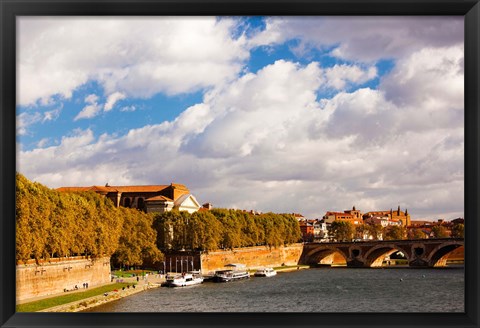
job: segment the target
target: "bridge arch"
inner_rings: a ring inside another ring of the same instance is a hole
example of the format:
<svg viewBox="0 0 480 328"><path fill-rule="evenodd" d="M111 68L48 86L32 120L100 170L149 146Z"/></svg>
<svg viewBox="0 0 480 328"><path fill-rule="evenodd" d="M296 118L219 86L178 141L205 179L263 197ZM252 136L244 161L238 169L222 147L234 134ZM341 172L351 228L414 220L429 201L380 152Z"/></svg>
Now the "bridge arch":
<svg viewBox="0 0 480 328"><path fill-rule="evenodd" d="M364 256L364 263L366 267L381 267L385 257L395 253L398 251L402 252L406 257L409 254L401 247L392 243L384 244L375 246L369 250L367 252Z"/></svg>
<svg viewBox="0 0 480 328"><path fill-rule="evenodd" d="M458 242L453 240L454 241L447 241L439 245L433 249L430 253L428 257L428 262L430 266L437 267L445 266L449 253L462 246L464 246L462 244Z"/></svg>
<svg viewBox="0 0 480 328"><path fill-rule="evenodd" d="M342 250L338 248L333 246L329 246L325 245L325 246L317 248L306 254L305 259L306 264L312 265L323 264L333 264L333 256L337 253L341 255L344 259L346 264L348 257L348 255Z"/></svg>
<svg viewBox="0 0 480 328"><path fill-rule="evenodd" d="M299 262L310 265L321 264L332 264L333 254L337 253L345 259L348 267L377 267L381 266L385 256L390 255L398 251L404 254L410 267L427 267L442 266L446 265L446 261L449 254L458 248L463 247L464 243L463 238L437 238L433 239L375 241L316 243L305 243ZM463 259L461 252L459 252L458 257Z"/></svg>

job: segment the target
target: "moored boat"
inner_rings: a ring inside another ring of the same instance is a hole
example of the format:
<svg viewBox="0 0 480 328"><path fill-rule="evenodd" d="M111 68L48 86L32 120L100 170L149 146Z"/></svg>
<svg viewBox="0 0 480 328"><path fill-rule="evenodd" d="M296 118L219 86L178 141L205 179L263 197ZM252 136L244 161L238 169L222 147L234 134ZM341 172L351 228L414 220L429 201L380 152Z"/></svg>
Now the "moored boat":
<svg viewBox="0 0 480 328"><path fill-rule="evenodd" d="M167 275L166 280L164 284L164 286L171 287L181 287L195 285L200 284L203 282L203 278L200 274L199 272L186 272L188 273L178 274L171 274Z"/></svg>
<svg viewBox="0 0 480 328"><path fill-rule="evenodd" d="M271 277L276 275L278 273L272 268L268 268L268 267L266 268L258 269L255 273L254 275L258 277Z"/></svg>
<svg viewBox="0 0 480 328"><path fill-rule="evenodd" d="M241 264L228 264L224 267L232 267L233 269L220 270L216 271L214 276L213 279L214 282L228 282L242 279L246 279L250 278L250 276L249 272L245 269L245 265Z"/></svg>

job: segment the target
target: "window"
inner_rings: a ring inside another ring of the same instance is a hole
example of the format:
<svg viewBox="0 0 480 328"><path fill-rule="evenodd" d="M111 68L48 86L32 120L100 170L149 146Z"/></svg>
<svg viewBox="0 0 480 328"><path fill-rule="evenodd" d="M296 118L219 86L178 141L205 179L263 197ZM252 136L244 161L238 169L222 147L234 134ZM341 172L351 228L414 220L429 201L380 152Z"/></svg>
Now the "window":
<svg viewBox="0 0 480 328"><path fill-rule="evenodd" d="M137 204L137 209L143 210L145 205L144 202L144 198L140 197L139 199L138 197Z"/></svg>

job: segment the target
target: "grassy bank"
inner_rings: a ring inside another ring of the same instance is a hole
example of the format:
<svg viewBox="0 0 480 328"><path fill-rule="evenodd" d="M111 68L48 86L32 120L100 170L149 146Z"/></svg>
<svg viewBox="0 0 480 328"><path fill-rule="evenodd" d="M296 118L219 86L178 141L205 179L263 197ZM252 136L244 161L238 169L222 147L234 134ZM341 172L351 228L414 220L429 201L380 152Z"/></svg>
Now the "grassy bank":
<svg viewBox="0 0 480 328"><path fill-rule="evenodd" d="M113 275L120 278L125 278L137 276L144 276L147 274L154 274L156 273L152 270L114 270L116 271L112 271L112 275Z"/></svg>
<svg viewBox="0 0 480 328"><path fill-rule="evenodd" d="M90 289L86 291L82 292L77 292L54 297L17 305L15 310L18 312L34 312L69 303L77 301L110 292L116 289L121 289L132 283L115 283L99 287Z"/></svg>

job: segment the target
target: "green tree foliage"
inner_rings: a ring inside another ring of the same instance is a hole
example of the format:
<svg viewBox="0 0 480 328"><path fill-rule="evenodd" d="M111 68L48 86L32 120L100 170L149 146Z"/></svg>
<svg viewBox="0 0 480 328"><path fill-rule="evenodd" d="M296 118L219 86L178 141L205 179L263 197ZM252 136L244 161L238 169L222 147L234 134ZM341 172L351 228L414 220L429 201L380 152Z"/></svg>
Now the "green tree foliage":
<svg viewBox="0 0 480 328"><path fill-rule="evenodd" d="M432 231L434 234L434 238L448 238L449 236L448 230L443 226L441 225L434 225L436 226L432 227Z"/></svg>
<svg viewBox="0 0 480 328"><path fill-rule="evenodd" d="M459 224L455 224L452 228L451 235L452 238L464 238L464 224L460 223Z"/></svg>
<svg viewBox="0 0 480 328"><path fill-rule="evenodd" d="M411 228L413 229L409 229L407 233L407 238L411 240L416 239L422 239L426 238L425 234L421 229L417 228Z"/></svg>
<svg viewBox="0 0 480 328"><path fill-rule="evenodd" d="M406 235L406 231L405 227L401 226L390 226L385 228L385 240L400 240L405 239Z"/></svg>
<svg viewBox="0 0 480 328"><path fill-rule="evenodd" d="M365 234L368 234L368 225L364 224L360 224L356 226L355 227L355 238L358 239L363 239Z"/></svg>
<svg viewBox="0 0 480 328"><path fill-rule="evenodd" d="M25 262L31 259L39 260L53 257L76 256L80 255L92 258L103 256L110 256L116 252L116 256L120 257L130 264L135 265L143 262L145 258L155 260L160 258L161 254L156 246L156 231L152 229L152 217L133 209L115 208L111 201L93 192L60 192L48 188L38 183L33 183L17 172L16 180L16 260ZM136 259L126 251L132 243L139 250Z"/></svg>
<svg viewBox="0 0 480 328"><path fill-rule="evenodd" d="M382 239L383 235L383 228L381 224L377 223L378 224L367 224L365 227L368 234L375 240L377 240Z"/></svg>
<svg viewBox="0 0 480 328"><path fill-rule="evenodd" d="M353 238L355 231L355 229L352 223L344 221L340 221L336 220L337 221L332 222L329 228L329 235L331 235L334 240L339 241L351 241Z"/></svg>
<svg viewBox="0 0 480 328"><path fill-rule="evenodd" d="M284 214L267 213L258 215L239 210L227 209L215 209L208 211L202 211L191 213L174 211L156 214L153 225L157 232L157 244L160 249L182 250L180 249L211 251L219 249L230 249L242 247L261 245L272 247L291 244L297 242L301 239L301 232L297 221L292 215Z"/></svg>

